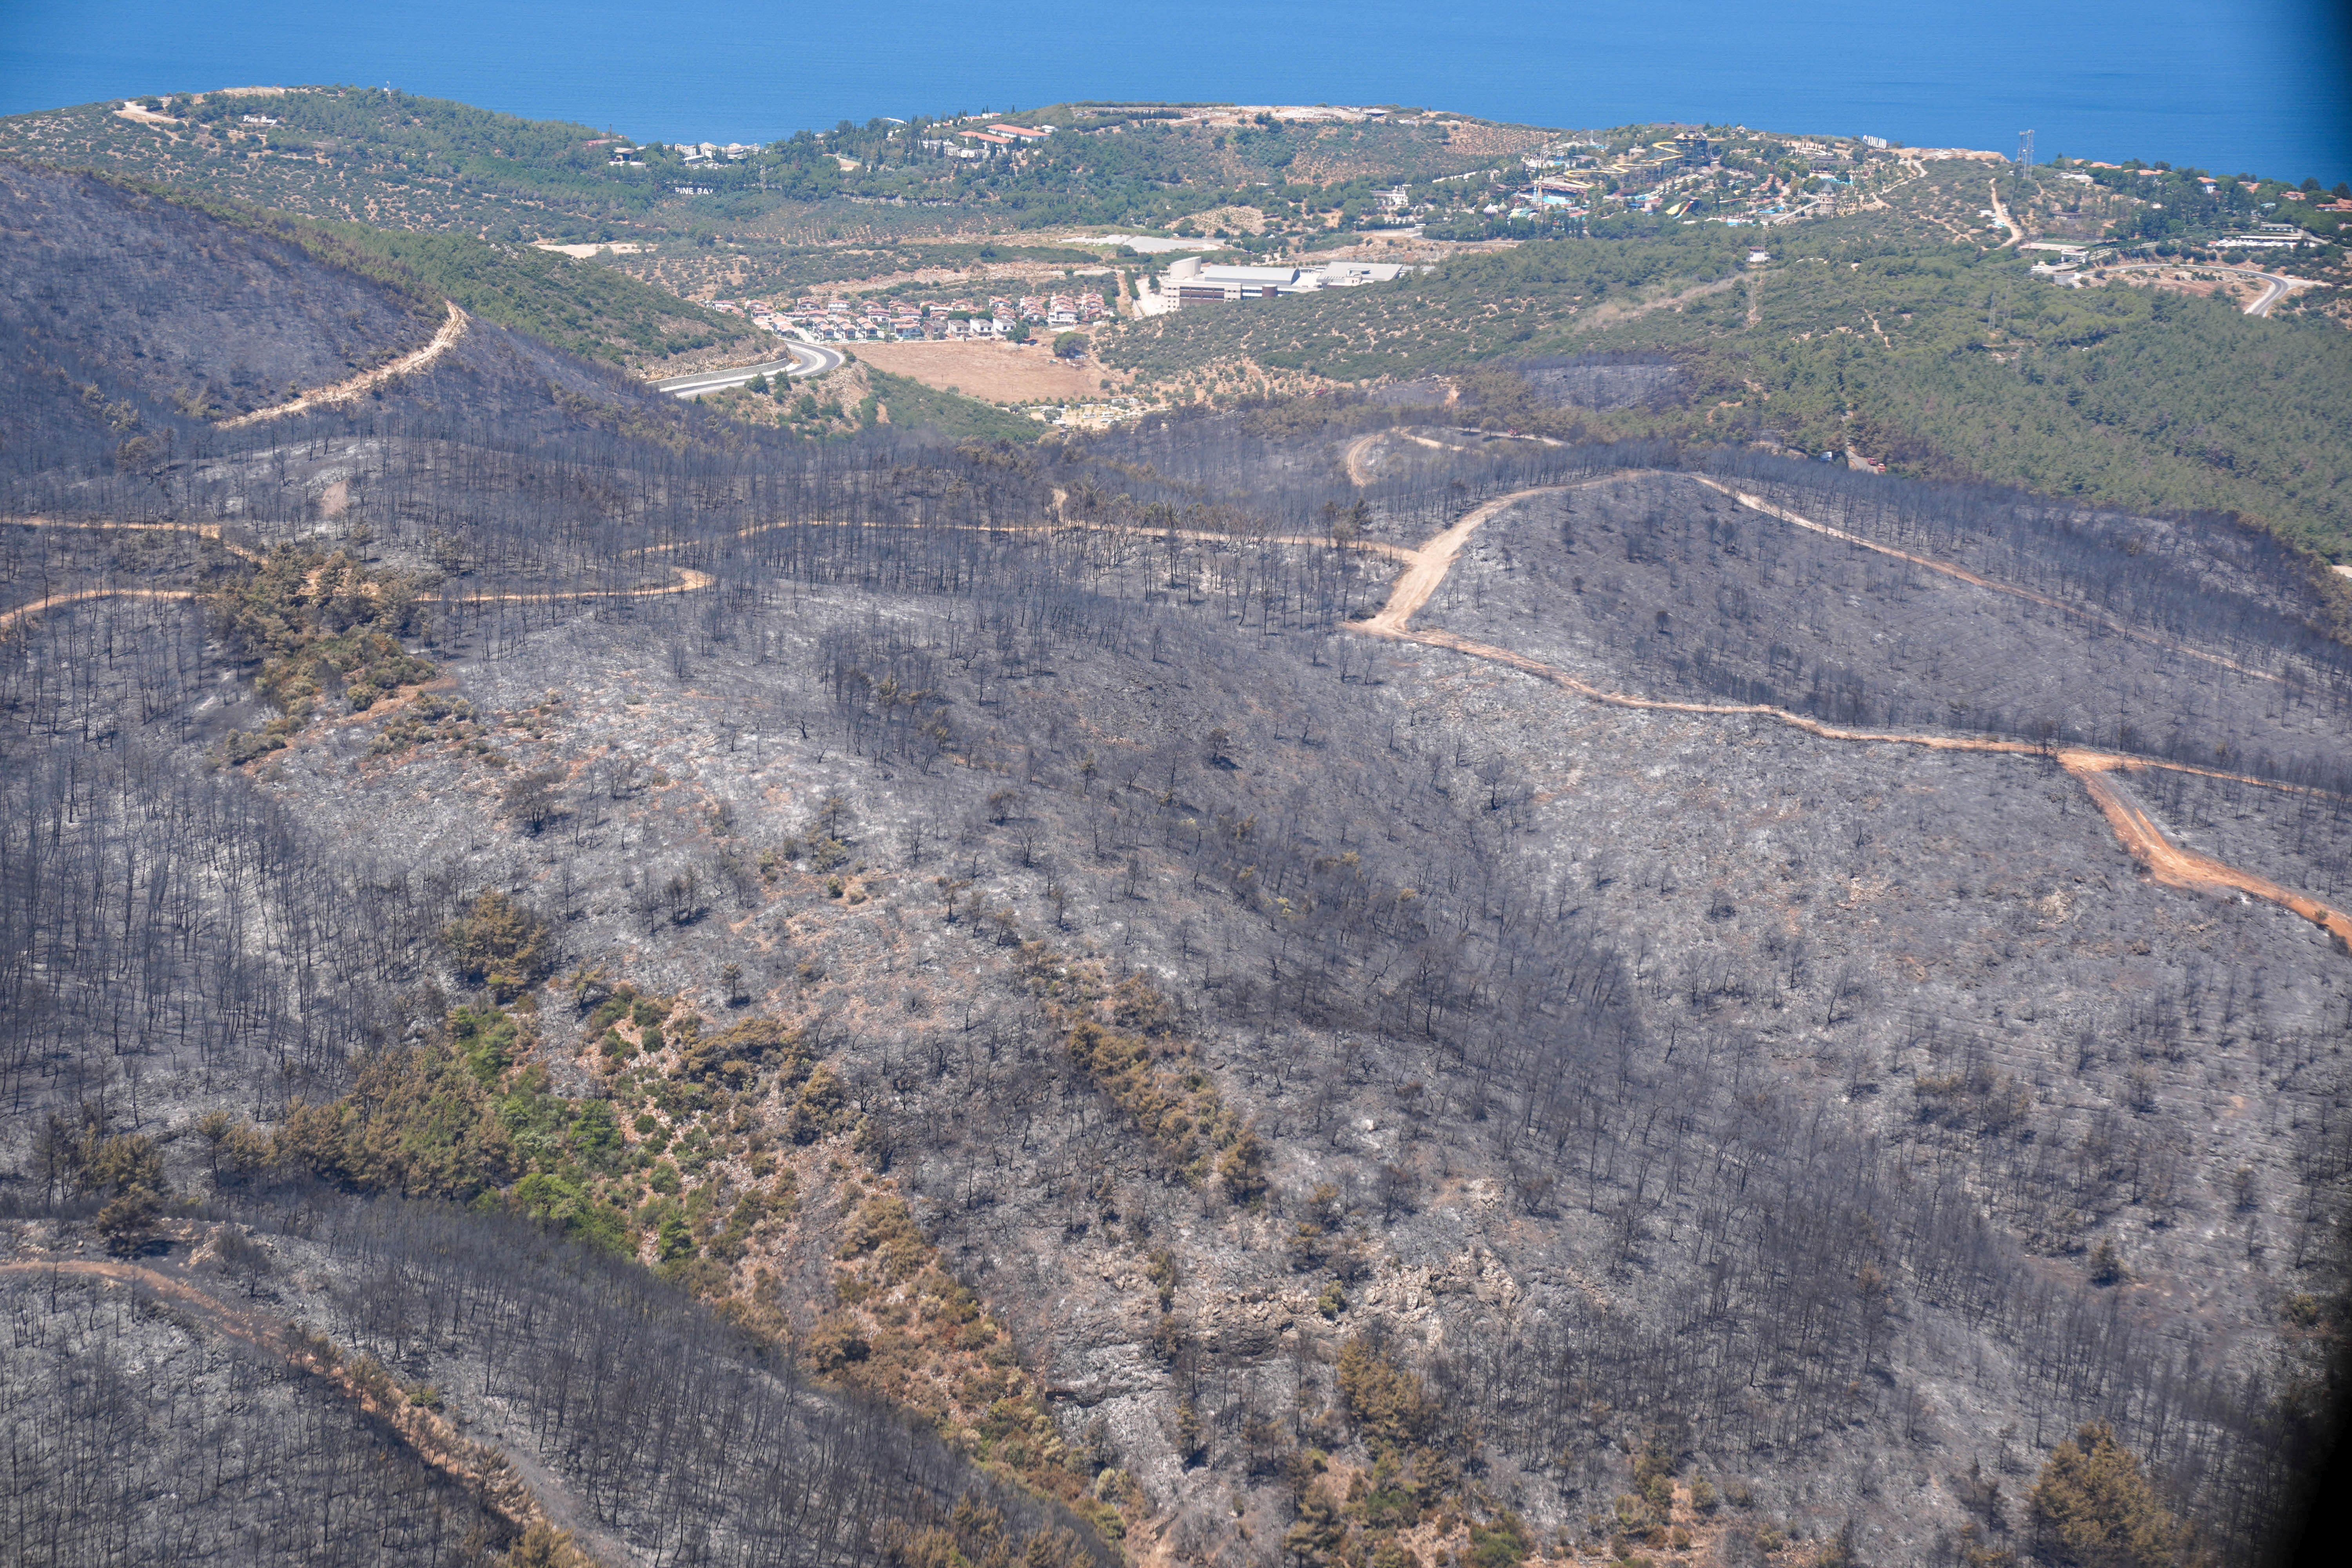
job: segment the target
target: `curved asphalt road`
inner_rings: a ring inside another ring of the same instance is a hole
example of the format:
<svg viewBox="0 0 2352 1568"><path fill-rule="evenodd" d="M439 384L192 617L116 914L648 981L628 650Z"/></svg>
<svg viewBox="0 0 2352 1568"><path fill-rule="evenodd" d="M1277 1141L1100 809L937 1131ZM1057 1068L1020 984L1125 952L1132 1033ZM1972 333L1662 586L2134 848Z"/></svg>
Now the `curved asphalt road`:
<svg viewBox="0 0 2352 1568"><path fill-rule="evenodd" d="M2106 264L2094 269L2111 272L2146 270L2158 271L2194 269L2229 273L2243 278L2259 279L2266 285L2265 293L2242 308L2244 314L2267 317L2274 307L2303 280L2253 268L2229 264L2171 261L2173 262Z"/></svg>
<svg viewBox="0 0 2352 1568"><path fill-rule="evenodd" d="M795 342L788 344L789 359L689 374L652 383L655 388L682 398L747 384L757 375L802 379L825 374L840 366L845 359L840 350L824 346Z"/></svg>

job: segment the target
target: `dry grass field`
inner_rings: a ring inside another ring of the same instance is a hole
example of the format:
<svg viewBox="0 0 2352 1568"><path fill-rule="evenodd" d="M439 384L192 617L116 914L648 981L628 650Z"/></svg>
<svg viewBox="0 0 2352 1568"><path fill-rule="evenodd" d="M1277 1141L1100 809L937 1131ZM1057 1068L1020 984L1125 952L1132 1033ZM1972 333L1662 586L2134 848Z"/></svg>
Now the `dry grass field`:
<svg viewBox="0 0 2352 1568"><path fill-rule="evenodd" d="M1080 398L1098 395L1105 375L1123 384L1127 375L1085 361L1077 363L1055 359L1044 344L1023 347L996 342L937 342L857 344L858 359L887 373L911 378L931 386L999 403Z"/></svg>

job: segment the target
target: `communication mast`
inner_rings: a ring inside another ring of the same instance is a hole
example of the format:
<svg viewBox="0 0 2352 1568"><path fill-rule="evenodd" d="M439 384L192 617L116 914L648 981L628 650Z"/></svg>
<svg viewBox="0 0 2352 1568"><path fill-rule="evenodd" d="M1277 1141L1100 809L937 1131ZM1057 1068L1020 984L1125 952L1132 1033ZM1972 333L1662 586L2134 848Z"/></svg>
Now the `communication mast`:
<svg viewBox="0 0 2352 1568"><path fill-rule="evenodd" d="M2019 132L2019 163L2022 171L2030 171L2034 163L2034 131L2028 129Z"/></svg>

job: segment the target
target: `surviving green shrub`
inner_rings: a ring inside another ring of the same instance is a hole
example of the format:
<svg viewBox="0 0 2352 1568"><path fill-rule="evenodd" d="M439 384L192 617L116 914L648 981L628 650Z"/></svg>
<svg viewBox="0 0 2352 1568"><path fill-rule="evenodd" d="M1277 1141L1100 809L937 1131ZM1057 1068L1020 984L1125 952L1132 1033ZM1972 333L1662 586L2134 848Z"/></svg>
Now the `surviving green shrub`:
<svg viewBox="0 0 2352 1568"><path fill-rule="evenodd" d="M811 1070L799 1096L785 1120L785 1131L795 1143L810 1144L824 1137L845 1131L854 1118L844 1086L829 1066L821 1063Z"/></svg>
<svg viewBox="0 0 2352 1568"><path fill-rule="evenodd" d="M1436 1430L1440 1411L1417 1375L1396 1363L1388 1352L1360 1334L1350 1337L1342 1346L1338 1365L1338 1379L1342 1403L1368 1447L1377 1449L1423 1443Z"/></svg>
<svg viewBox="0 0 2352 1568"><path fill-rule="evenodd" d="M1497 1515L1492 1525L1471 1524L1469 1531L1471 1543L1470 1561L1478 1568L1516 1568L1534 1552L1535 1541L1517 1513L1507 1510Z"/></svg>
<svg viewBox="0 0 2352 1568"><path fill-rule="evenodd" d="M442 938L467 984L486 985L500 1003L513 999L549 973L554 956L547 925L529 910L495 889L481 893L463 917L443 928Z"/></svg>

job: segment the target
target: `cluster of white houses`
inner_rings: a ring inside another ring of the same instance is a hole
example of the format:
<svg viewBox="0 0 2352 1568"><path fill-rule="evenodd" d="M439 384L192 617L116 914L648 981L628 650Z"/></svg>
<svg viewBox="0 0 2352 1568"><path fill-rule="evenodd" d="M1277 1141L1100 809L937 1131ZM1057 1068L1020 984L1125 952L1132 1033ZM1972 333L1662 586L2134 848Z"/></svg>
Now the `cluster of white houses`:
<svg viewBox="0 0 2352 1568"><path fill-rule="evenodd" d="M1103 319L1110 310L1101 292L938 301L859 301L845 297L805 297L785 307L761 300L713 301L714 310L747 315L760 325L779 334L794 330L828 341L954 341L1011 337L1023 323L1059 330Z"/></svg>
<svg viewBox="0 0 2352 1568"><path fill-rule="evenodd" d="M716 144L705 142L700 143L671 143L672 149L677 153L684 163L689 164L719 161L742 162L759 149L755 146L742 143ZM629 149L623 148L620 155L625 155Z"/></svg>
<svg viewBox="0 0 2352 1568"><path fill-rule="evenodd" d="M1053 127L1032 127L995 121L982 129L959 131L953 137L923 138L920 147L957 159L976 160L1004 154L1021 147L1043 142L1053 134Z"/></svg>

